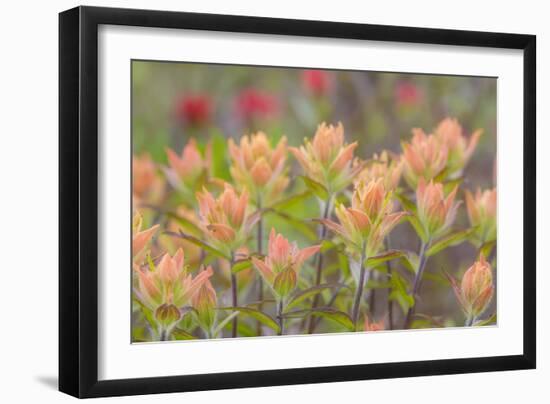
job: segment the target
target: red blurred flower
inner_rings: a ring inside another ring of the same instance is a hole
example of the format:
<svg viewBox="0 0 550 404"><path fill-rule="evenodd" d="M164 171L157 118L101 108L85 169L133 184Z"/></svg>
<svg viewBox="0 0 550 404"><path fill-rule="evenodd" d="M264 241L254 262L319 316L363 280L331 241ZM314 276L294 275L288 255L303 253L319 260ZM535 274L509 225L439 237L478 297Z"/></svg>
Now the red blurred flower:
<svg viewBox="0 0 550 404"><path fill-rule="evenodd" d="M306 90L315 95L320 96L326 94L330 86L330 78L329 74L325 71L321 70L304 70L302 73L302 82Z"/></svg>
<svg viewBox="0 0 550 404"><path fill-rule="evenodd" d="M176 114L178 119L193 126L199 126L203 125L209 121L212 113L212 105L210 97L204 94L195 94L191 95L185 95L178 100L176 104Z"/></svg>
<svg viewBox="0 0 550 404"><path fill-rule="evenodd" d="M273 115L277 112L278 106L277 99L272 95L253 88L249 88L241 91L236 98L235 103L237 111L243 119L248 121L260 118L267 118Z"/></svg>
<svg viewBox="0 0 550 404"><path fill-rule="evenodd" d="M397 84L395 91L395 95L397 103L401 105L409 106L413 106L417 104L421 101L422 94L419 88L414 84L410 82L406 81L402 81Z"/></svg>

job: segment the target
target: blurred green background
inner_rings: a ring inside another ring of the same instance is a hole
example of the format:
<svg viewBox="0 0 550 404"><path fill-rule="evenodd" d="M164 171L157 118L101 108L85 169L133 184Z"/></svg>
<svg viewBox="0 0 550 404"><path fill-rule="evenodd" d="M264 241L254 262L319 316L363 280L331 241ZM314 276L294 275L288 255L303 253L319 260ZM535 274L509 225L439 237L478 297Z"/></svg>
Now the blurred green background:
<svg viewBox="0 0 550 404"><path fill-rule="evenodd" d="M492 160L496 151L496 79L492 78L348 71L326 71L325 89L315 92L315 84L309 85L302 69L164 62L132 61L132 91L134 153L149 151L157 161L164 159L164 148L167 144L176 149L182 147L189 136L206 139L213 133L220 133L226 137L238 138L242 135L261 130L272 136L287 135L290 145L299 145L305 137L312 137L319 122L343 122L348 142L359 140L358 156L366 157L384 148L400 153L400 141L410 137L411 128L420 127L429 132L445 117L455 117L460 121L468 134L479 127L485 130L470 169L483 176L483 171L492 171ZM183 124L178 112L178 102L198 96L207 98L210 104L210 116L199 128ZM246 91L255 91L272 99L274 104L271 114L259 114L252 119L243 118L239 112L239 97ZM479 185L490 186L482 177Z"/></svg>

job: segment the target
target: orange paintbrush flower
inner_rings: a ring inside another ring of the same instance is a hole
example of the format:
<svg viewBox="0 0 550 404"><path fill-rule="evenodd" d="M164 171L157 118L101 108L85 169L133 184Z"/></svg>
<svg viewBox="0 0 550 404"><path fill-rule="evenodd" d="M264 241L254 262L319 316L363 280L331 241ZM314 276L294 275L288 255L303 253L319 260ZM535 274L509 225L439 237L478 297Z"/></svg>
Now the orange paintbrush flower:
<svg viewBox="0 0 550 404"><path fill-rule="evenodd" d="M351 207L346 207L342 204L337 205L335 211L339 224L327 219L322 221L328 228L343 238L349 251L357 255L374 256L380 251L385 237L407 212L393 212L394 208L391 191L385 189L382 178L366 183L362 182L357 185L352 196Z"/></svg>
<svg viewBox="0 0 550 404"><path fill-rule="evenodd" d="M410 187L416 188L420 178L429 181L433 179L444 170L447 164L449 152L447 146L440 141L435 135L428 135L421 129L416 128L412 130L413 136L410 143L402 142L404 166L404 177Z"/></svg>
<svg viewBox="0 0 550 404"><path fill-rule="evenodd" d="M189 189L194 190L199 183L207 177L211 163L211 146L208 144L204 156L199 150L195 139L190 139L181 152L181 156L168 147L166 151L170 169L167 171L167 175L173 186L180 189L183 187Z"/></svg>
<svg viewBox="0 0 550 404"><path fill-rule="evenodd" d="M252 256L252 261L255 267L278 298L283 299L291 293L296 287L298 275L300 269L304 261L319 251L320 245L311 246L303 249L299 249L296 243L291 243L280 234L277 234L273 228L269 236L268 252L267 256L262 260Z"/></svg>
<svg viewBox="0 0 550 404"><path fill-rule="evenodd" d="M364 327L364 331L380 331L385 329L384 321L382 320L381 320L377 322L371 322L368 317L369 316L365 316Z"/></svg>
<svg viewBox="0 0 550 404"><path fill-rule="evenodd" d="M229 255L238 248L242 246L252 228L258 219L258 215L247 215L248 199L248 191L244 190L239 196L231 185L226 184L222 193L216 200L206 189L196 194L199 205L199 213L202 227L205 234L217 247Z"/></svg>
<svg viewBox="0 0 550 404"><path fill-rule="evenodd" d="M383 180L383 184L386 190L394 190L398 187L402 174L404 162L402 158L398 157L392 157L389 152L383 151L380 155L374 154L373 158L365 164L365 166L358 176L357 180L354 182L356 186L361 182L368 183L374 180L381 179Z"/></svg>
<svg viewBox="0 0 550 404"><path fill-rule="evenodd" d="M330 194L334 194L340 191L349 185L357 174L361 171L362 166L352 164L354 151L358 144L354 142L350 144L345 144L344 139L344 129L341 123L336 126L328 125L321 123L318 127L312 142L306 139L304 145L298 148L292 147L289 148L300 164L305 172L306 176L325 187Z"/></svg>
<svg viewBox="0 0 550 404"><path fill-rule="evenodd" d="M155 233L158 229L160 225L155 225L145 230L141 230L143 222L142 216L136 212L133 217L132 232L132 251L133 261L136 263L140 263L144 257L145 248L148 243L152 238Z"/></svg>
<svg viewBox="0 0 550 404"><path fill-rule="evenodd" d="M278 197L288 184L289 180L285 172L285 165L287 154L287 141L285 136L282 137L274 148L272 148L266 135L262 131L250 136L245 136L241 137L239 146L231 139L229 139L229 152L232 159L231 174L236 183L245 187L251 194L253 199L258 203L258 199L261 195L269 200Z"/></svg>
<svg viewBox="0 0 550 404"><path fill-rule="evenodd" d="M473 227L477 227L476 233L475 233L477 240L480 244L496 240L497 222L497 193L496 188L486 190L482 192L479 187L474 195L470 191L466 191L466 205L470 223Z"/></svg>
<svg viewBox="0 0 550 404"><path fill-rule="evenodd" d="M149 154L145 153L139 156L135 155L132 158L132 184L133 202L136 207L143 203L155 203L162 197L164 184L163 178L159 175L157 167L151 158Z"/></svg>
<svg viewBox="0 0 550 404"><path fill-rule="evenodd" d="M438 125L434 132L435 135L448 150L447 173L448 177L453 178L461 174L463 169L470 159L479 141L482 132L479 128L470 136L469 140L463 135L463 129L457 120L452 118L446 118Z"/></svg>
<svg viewBox="0 0 550 404"><path fill-rule="evenodd" d="M197 313L198 320L202 328L207 331L210 331L216 320L216 314L217 298L216 293L209 279L208 279L199 287L199 291L192 297L192 304ZM201 272L208 271L212 272L212 268L210 266Z"/></svg>
<svg viewBox="0 0 550 404"><path fill-rule="evenodd" d="M155 318L164 329L168 329L178 321L182 315L181 309L190 303L193 298L200 290L203 284L212 276L213 272L211 268L201 271L195 278L187 272L184 260L183 250L179 249L174 256L164 255L157 266L148 270L141 269L135 265L134 270L138 277L135 292L136 297L147 307L155 313Z"/></svg>
<svg viewBox="0 0 550 404"><path fill-rule="evenodd" d="M464 312L470 323L485 311L489 304L494 294L492 271L491 267L482 254L478 259L464 274L460 286L451 278L454 291L457 298Z"/></svg>
<svg viewBox="0 0 550 404"><path fill-rule="evenodd" d="M430 181L427 185L423 178L420 178L416 193L418 218L429 240L433 240L445 234L455 220L456 214L459 204L455 202L455 198L458 187L455 187L448 196L445 196L442 184Z"/></svg>

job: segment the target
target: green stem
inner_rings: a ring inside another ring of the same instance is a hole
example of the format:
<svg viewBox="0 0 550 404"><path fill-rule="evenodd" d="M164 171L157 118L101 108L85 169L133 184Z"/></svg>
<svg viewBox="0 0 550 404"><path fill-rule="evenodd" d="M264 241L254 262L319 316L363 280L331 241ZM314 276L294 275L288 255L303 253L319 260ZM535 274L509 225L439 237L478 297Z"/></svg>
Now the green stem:
<svg viewBox="0 0 550 404"><path fill-rule="evenodd" d="M263 215L260 214L260 217L258 221L257 234L257 249L259 254L262 254L263 248ZM263 310L263 301L264 297L263 290L263 280L261 276L257 277L258 294L257 298L259 303L258 306L258 310L261 311ZM260 193L258 193L257 198L257 206L259 211L261 212L262 206L262 202ZM262 325L260 321L257 321L257 335L260 336L262 335Z"/></svg>
<svg viewBox="0 0 550 404"><path fill-rule="evenodd" d="M354 326L354 330L357 331L357 323L359 315L361 301L363 293L364 285L365 281L366 269L364 264L365 260L365 250L366 246L363 245L360 258L360 272L354 299L354 302L352 310L352 319Z"/></svg>
<svg viewBox="0 0 550 404"><path fill-rule="evenodd" d="M237 281L236 274L233 273L232 270L234 263L234 258L232 253L230 262L231 280L232 307L238 307L238 300L237 291L238 293L237 285ZM232 338L237 337L238 319L236 315L232 321Z"/></svg>
<svg viewBox="0 0 550 404"><path fill-rule="evenodd" d="M320 251L317 260L316 271L315 286L319 286L321 282L322 277L323 255ZM329 196L325 204L322 219L327 220L330 215L330 210L332 202L332 196ZM326 237L327 229L325 225L321 223L319 233L319 240L321 244ZM314 332L316 325L316 321L314 317L310 316L309 318L308 333L311 334ZM312 305L312 309L316 308L319 302L319 294L316 294L313 299Z"/></svg>
<svg viewBox="0 0 550 404"><path fill-rule="evenodd" d="M393 330L393 301L390 297L391 292L391 288L389 288L388 291L387 303L388 319L388 325L387 323L388 330ZM387 275L389 280L391 281L392 275L392 268L391 261L387 261L386 263ZM388 234L384 242L386 251L390 251L390 246L391 240Z"/></svg>
<svg viewBox="0 0 550 404"><path fill-rule="evenodd" d="M426 243L422 242L420 249L418 271L417 269L413 284L412 295L414 300L413 304L409 309L405 318L404 327L405 329L410 327L411 321L415 311L417 298L417 294L420 288L422 278L425 267L427 261L426 252L429 247L430 241L426 242Z"/></svg>
<svg viewBox="0 0 550 404"><path fill-rule="evenodd" d="M283 335L284 333L284 325L283 312L284 306L282 298L278 303L277 308L277 317L279 324L279 330L278 335Z"/></svg>

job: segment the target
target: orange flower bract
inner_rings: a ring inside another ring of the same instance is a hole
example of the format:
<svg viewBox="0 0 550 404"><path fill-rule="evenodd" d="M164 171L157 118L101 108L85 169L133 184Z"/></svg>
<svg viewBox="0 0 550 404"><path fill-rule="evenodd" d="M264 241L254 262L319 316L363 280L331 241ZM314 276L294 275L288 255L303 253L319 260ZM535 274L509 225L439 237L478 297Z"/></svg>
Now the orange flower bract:
<svg viewBox="0 0 550 404"><path fill-rule="evenodd" d="M456 187L445 197L443 186L441 183L435 183L432 181L426 184L423 178L421 178L418 185L416 193L417 202L418 218L423 226L427 236L431 241L439 237L445 233L454 222L459 204L455 202L455 198L458 188Z"/></svg>
<svg viewBox="0 0 550 404"><path fill-rule="evenodd" d="M337 205L335 211L339 224L327 219L322 221L328 228L343 238L349 251L355 254L364 254L368 257L373 256L380 251L385 237L406 214L405 212L394 212L394 204L391 199L392 194L385 189L382 178L366 183L359 183L352 196L351 207L346 207L342 204Z"/></svg>
<svg viewBox="0 0 550 404"><path fill-rule="evenodd" d="M302 167L306 176L325 187L330 194L337 193L349 185L357 174L361 171L362 165L353 165L354 151L358 143L345 144L344 139L344 127L340 122L336 127L322 123L318 127L312 141L306 139L304 145L298 148L292 147L289 148Z"/></svg>
<svg viewBox="0 0 550 404"><path fill-rule="evenodd" d="M477 227L476 234L476 238L480 244L496 240L497 222L497 193L496 188L486 190L482 192L479 187L474 195L469 191L465 191L466 199L465 197L468 215L470 223L473 227Z"/></svg>
<svg viewBox="0 0 550 404"><path fill-rule="evenodd" d="M162 307L158 314L163 316L159 321L163 322L168 318L175 318L172 305L179 309L190 303L192 298L199 292L201 287L212 276L213 272L211 268L201 271L195 278L188 273L185 265L183 250L179 249L173 257L168 254L164 254L157 266L148 270L134 266L134 270L137 276L137 286L135 293L139 300L147 307L155 312Z"/></svg>
<svg viewBox="0 0 550 404"><path fill-rule="evenodd" d="M410 187L415 189L420 179L429 181L433 179L445 169L448 158L448 148L434 135L428 135L421 129L413 129L413 136L410 143L402 143L404 164L404 177Z"/></svg>
<svg viewBox="0 0 550 404"><path fill-rule="evenodd" d="M470 159L479 141L482 131L477 129L470 137L469 140L464 136L462 127L456 119L450 118L446 118L440 123L434 131L435 135L446 148L448 152L447 171L448 177L453 178L461 174L463 169Z"/></svg>
<svg viewBox="0 0 550 404"><path fill-rule="evenodd" d="M166 149L167 156L170 168L168 172L168 176L172 183L176 188L185 187L194 189L198 182L202 177L206 177L209 171L211 163L211 148L208 144L204 156L200 153L195 139L190 139L183 149L180 156L170 148Z"/></svg>
<svg viewBox="0 0 550 404"><path fill-rule="evenodd" d="M402 174L404 163L403 159L399 157L391 157L387 151L383 151L380 155L376 154L373 156L372 160L368 162L358 176L358 179L354 181L356 186L361 182L367 183L374 180L381 179L386 190L394 190L398 187Z"/></svg>
<svg viewBox="0 0 550 404"><path fill-rule="evenodd" d="M233 163L230 169L231 174L236 183L242 185L252 194L252 198L256 200L262 196L270 200L280 195L283 190L287 187L289 180L285 172L285 165L287 154L287 141L285 136L282 137L274 148L272 148L266 135L262 131L250 136L245 136L241 137L238 147L234 140L229 138L229 152Z"/></svg>
<svg viewBox="0 0 550 404"><path fill-rule="evenodd" d="M144 258L143 255L146 246L152 238L158 229L159 225L155 225L150 228L141 231L143 221L142 217L139 213L135 213L133 218L132 231L132 253L134 262L139 263Z"/></svg>
<svg viewBox="0 0 550 404"><path fill-rule="evenodd" d="M247 215L248 199L248 191L244 190L239 196L231 185L225 184L224 190L218 198L214 198L212 194L204 189L196 194L199 205L199 210L201 225L206 236L216 244L221 250L226 251L228 255L237 248L241 247L249 232L258 219L257 215Z"/></svg>
<svg viewBox="0 0 550 404"><path fill-rule="evenodd" d="M296 243L292 243L272 229L270 233L268 247L268 255L262 260L256 257L252 257L253 264L258 271L279 298L284 298L294 290L297 283L298 273L304 261L319 251L320 245L309 246L303 249L299 249Z"/></svg>
<svg viewBox="0 0 550 404"><path fill-rule="evenodd" d="M455 294L465 313L470 318L475 319L486 310L493 296L494 292L492 270L490 265L481 254L478 260L464 273L459 289L455 287Z"/></svg>
<svg viewBox="0 0 550 404"><path fill-rule="evenodd" d="M385 329L384 321L382 320L381 320L377 322L371 322L368 317L369 316L365 316L364 327L364 331L371 331L369 332L376 331L380 331Z"/></svg>

